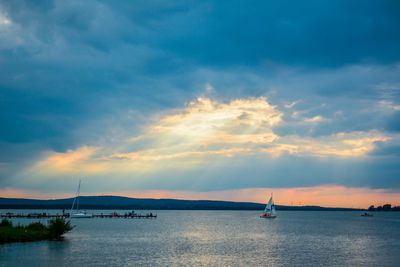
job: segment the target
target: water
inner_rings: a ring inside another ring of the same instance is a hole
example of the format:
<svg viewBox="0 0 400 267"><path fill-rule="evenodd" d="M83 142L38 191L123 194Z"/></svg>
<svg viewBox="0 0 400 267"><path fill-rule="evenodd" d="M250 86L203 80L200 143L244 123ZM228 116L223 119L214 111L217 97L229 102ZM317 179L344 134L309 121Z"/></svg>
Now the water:
<svg viewBox="0 0 400 267"><path fill-rule="evenodd" d="M14 243L0 246L0 266L101 266L105 265L122 266L177 266L302 266L400 266L400 213L392 212L374 213L374 217L360 217L361 212L317 211L279 211L276 219L259 219L260 212L254 211L157 211L158 219L73 219L74 230L66 235L65 241L46 241L27 243ZM35 220L26 219L17 221L24 224Z"/></svg>

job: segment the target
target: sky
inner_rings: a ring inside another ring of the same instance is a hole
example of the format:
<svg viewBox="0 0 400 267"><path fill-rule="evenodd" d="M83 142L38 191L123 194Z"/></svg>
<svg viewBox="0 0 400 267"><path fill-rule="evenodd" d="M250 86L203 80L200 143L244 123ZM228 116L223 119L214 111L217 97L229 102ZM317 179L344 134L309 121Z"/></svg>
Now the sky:
<svg viewBox="0 0 400 267"><path fill-rule="evenodd" d="M317 205L337 207L365 207L389 203L400 206L400 1L307 1L307 5L298 1L60 1L0 1L0 197L48 198L73 197L79 179L83 179L81 191L83 195L111 194L138 197L223 200L265 202L272 192L277 205Z"/></svg>

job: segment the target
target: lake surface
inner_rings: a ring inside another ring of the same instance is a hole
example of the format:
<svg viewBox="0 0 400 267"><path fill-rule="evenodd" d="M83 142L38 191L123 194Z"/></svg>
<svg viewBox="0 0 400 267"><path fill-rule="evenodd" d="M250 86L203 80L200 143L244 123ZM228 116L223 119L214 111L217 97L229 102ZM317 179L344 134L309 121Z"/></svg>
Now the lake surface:
<svg viewBox="0 0 400 267"><path fill-rule="evenodd" d="M256 211L152 211L158 215L158 219L72 219L72 224L76 226L70 233L66 234L64 241L46 241L27 243L17 243L0 245L0 266L100 266L105 265L124 266L249 266L400 266L400 212L375 212L373 217L360 217L361 212L345 211L279 211L276 219L259 219L260 212ZM14 223L26 224L38 220L28 219L13 220ZM92 211L96 213L111 213L111 211ZM21 213L21 210L13 212ZM50 211L54 213L62 211Z"/></svg>

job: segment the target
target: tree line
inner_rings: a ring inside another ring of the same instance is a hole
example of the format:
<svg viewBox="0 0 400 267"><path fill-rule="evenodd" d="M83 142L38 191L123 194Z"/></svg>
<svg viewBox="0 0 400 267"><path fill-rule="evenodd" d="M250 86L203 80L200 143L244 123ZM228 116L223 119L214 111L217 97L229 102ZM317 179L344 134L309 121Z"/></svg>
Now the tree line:
<svg viewBox="0 0 400 267"><path fill-rule="evenodd" d="M393 208L391 204L384 204L386 205L376 207L373 205L371 205L368 209L368 211L400 211L400 206L394 206Z"/></svg>

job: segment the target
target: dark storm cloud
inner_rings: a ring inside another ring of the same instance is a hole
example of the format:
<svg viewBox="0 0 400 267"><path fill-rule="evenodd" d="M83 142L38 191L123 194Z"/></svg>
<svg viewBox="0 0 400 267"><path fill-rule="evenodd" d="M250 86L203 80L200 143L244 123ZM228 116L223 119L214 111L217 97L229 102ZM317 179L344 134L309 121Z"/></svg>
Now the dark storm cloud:
<svg viewBox="0 0 400 267"><path fill-rule="evenodd" d="M108 51L126 42L143 45L170 52L189 61L196 61L201 64L223 66L227 64L250 65L266 64L270 61L285 64L296 64L306 68L314 65L326 67L347 65L362 62L383 63L391 63L399 61L400 53L397 45L399 41L400 5L397 1L340 1L330 2L310 1L306 4L290 1L247 3L237 1L223 2L181 2L171 3L140 1L129 3L110 1L73 1L66 3L59 1L40 1L34 4L29 1L7 1L2 4L11 20L33 30L37 37L50 42L59 36L68 38L70 42L81 42Z"/></svg>
<svg viewBox="0 0 400 267"><path fill-rule="evenodd" d="M386 122L386 127L389 131L400 132L400 111L396 111L390 116Z"/></svg>
<svg viewBox="0 0 400 267"><path fill-rule="evenodd" d="M398 30L392 26L399 24L399 10L398 3L377 2L367 1L359 2L337 1L328 3L319 1L304 3L289 1L268 1L261 3L230 2L223 4L210 4L203 8L203 14L194 13L193 19L188 18L184 27L178 19L169 32L173 38L167 38L166 46L178 53L184 53L206 64L241 64L248 65L261 64L265 61L272 61L284 64L292 64L310 67L314 65L327 67L355 63L362 61L383 62L389 63L397 61L400 55L396 44L399 40Z"/></svg>
<svg viewBox="0 0 400 267"><path fill-rule="evenodd" d="M400 157L400 143L396 142L388 142L384 143L384 142L377 141L376 143L375 141L375 146L374 150L369 154L376 156L382 156L386 157L391 156ZM400 163L400 159L398 157L398 163Z"/></svg>

